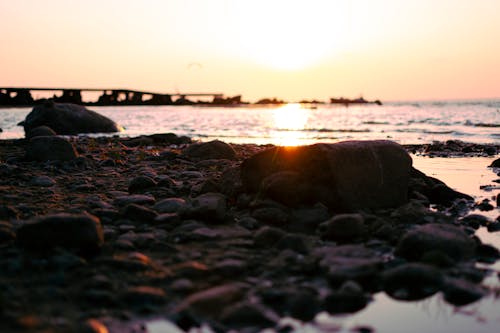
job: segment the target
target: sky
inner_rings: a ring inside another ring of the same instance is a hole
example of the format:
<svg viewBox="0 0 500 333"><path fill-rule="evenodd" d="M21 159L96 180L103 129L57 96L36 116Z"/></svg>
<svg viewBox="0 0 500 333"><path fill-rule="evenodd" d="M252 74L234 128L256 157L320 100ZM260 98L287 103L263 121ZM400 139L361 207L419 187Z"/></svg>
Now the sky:
<svg viewBox="0 0 500 333"><path fill-rule="evenodd" d="M494 0L272 0L84 0L0 0L0 87L123 88L165 93L220 92L229 96L242 94L245 100L253 101L265 97L275 97L288 100L315 99L326 100L330 97L364 97L368 99L397 100L460 99L500 97L500 0Z"/></svg>

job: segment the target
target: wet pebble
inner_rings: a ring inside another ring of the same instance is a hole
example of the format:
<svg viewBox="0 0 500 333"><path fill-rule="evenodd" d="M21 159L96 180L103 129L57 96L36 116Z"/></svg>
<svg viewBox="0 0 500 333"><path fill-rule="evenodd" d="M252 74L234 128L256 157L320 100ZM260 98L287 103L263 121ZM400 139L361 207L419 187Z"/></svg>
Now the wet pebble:
<svg viewBox="0 0 500 333"><path fill-rule="evenodd" d="M20 245L25 248L33 250L44 251L51 248L60 247L68 249L72 249L82 254L89 255L96 254L104 242L102 227L100 221L97 217L86 214L61 214L41 216L25 222L19 229L17 233L17 237Z"/></svg>
<svg viewBox="0 0 500 333"><path fill-rule="evenodd" d="M136 221L146 222L150 222L154 220L158 215L158 213L151 209L147 207L141 205L135 204L128 204L122 211L122 216L128 219Z"/></svg>
<svg viewBox="0 0 500 333"><path fill-rule="evenodd" d="M351 242L361 238L364 233L364 219L362 215L358 214L340 214L335 216L331 219L319 225L319 232L322 238L326 240L330 240L342 242Z"/></svg>
<svg viewBox="0 0 500 333"><path fill-rule="evenodd" d="M268 248L273 246L282 238L286 235L286 232L280 229L273 227L268 226L264 226L258 230L255 234L254 239L254 244L259 247Z"/></svg>
<svg viewBox="0 0 500 333"><path fill-rule="evenodd" d="M383 288L385 292L395 299L406 300L416 300L425 298L437 292L443 286L443 276L440 270L428 265L417 263L410 263L401 265L383 272L382 277Z"/></svg>
<svg viewBox="0 0 500 333"><path fill-rule="evenodd" d="M57 182L53 179L47 176L36 176L38 177L34 177L31 181L31 185L41 187L50 187L55 185L56 183Z"/></svg>
<svg viewBox="0 0 500 333"><path fill-rule="evenodd" d="M154 204L156 200L153 196L149 195L133 194L135 195L128 195L120 196L116 197L113 203L115 206L119 206L120 207L125 206L129 204L133 204L144 205Z"/></svg>
<svg viewBox="0 0 500 333"><path fill-rule="evenodd" d="M130 306L144 306L145 304L152 305L156 305L163 304L166 300L166 295L163 289L158 288L149 286L137 286L126 289L121 295L121 300Z"/></svg>
<svg viewBox="0 0 500 333"><path fill-rule="evenodd" d="M130 194L139 193L145 190L151 189L157 185L156 181L151 178L147 176L139 176L134 178L129 182L128 191Z"/></svg>
<svg viewBox="0 0 500 333"><path fill-rule="evenodd" d="M167 198L157 202L153 207L154 210L161 214L168 213L176 213L184 211L187 206L186 200L185 200L181 198Z"/></svg>
<svg viewBox="0 0 500 333"><path fill-rule="evenodd" d="M264 207L255 209L252 213L252 217L256 219L262 223L277 226L283 226L287 223L288 219L288 214L281 209L276 207Z"/></svg>
<svg viewBox="0 0 500 333"><path fill-rule="evenodd" d="M484 288L464 279L446 278L444 286L444 296L445 300L449 303L457 306L461 306L469 304L474 302L485 296L487 292Z"/></svg>

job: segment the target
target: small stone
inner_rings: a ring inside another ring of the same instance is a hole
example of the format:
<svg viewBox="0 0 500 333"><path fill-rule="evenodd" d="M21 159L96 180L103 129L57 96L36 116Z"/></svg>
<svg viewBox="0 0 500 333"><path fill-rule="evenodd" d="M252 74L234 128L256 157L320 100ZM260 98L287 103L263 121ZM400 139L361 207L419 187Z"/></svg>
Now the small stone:
<svg viewBox="0 0 500 333"><path fill-rule="evenodd" d="M57 214L38 217L26 222L18 229L17 236L18 241L21 247L32 250L45 251L56 247L60 247L76 251L81 254L88 255L96 254L104 243L102 226L98 218L89 214L83 214L77 215L61 213Z"/></svg>
<svg viewBox="0 0 500 333"><path fill-rule="evenodd" d="M133 178L130 182L128 188L128 192L132 194L141 192L142 191L155 187L157 184L153 179L147 176L140 176Z"/></svg>
<svg viewBox="0 0 500 333"><path fill-rule="evenodd" d="M74 146L65 138L57 136L39 136L31 139L26 149L25 159L29 161L37 161L42 162L54 160L61 161L68 161L76 159L78 155Z"/></svg>
<svg viewBox="0 0 500 333"><path fill-rule="evenodd" d="M135 204L128 204L124 209L122 213L123 216L131 220L138 221L150 222L154 220L158 215L155 211L151 209L141 205Z"/></svg>
<svg viewBox="0 0 500 333"><path fill-rule="evenodd" d="M335 216L331 219L323 223L319 227L319 232L322 238L326 240L331 240L335 241L344 242L354 241L361 238L364 233L364 219L362 215L358 214L341 214Z"/></svg>
<svg viewBox="0 0 500 333"><path fill-rule="evenodd" d="M224 159L233 160L236 158L236 154L233 148L228 144L218 140L214 140L209 142L192 144L183 151L183 155L187 156L187 157L199 160Z"/></svg>
<svg viewBox="0 0 500 333"><path fill-rule="evenodd" d="M340 289L336 291L332 291L325 299L324 304L325 310L332 314L345 313L351 313L356 312L364 308L368 303L369 299L363 292L361 287L352 281L347 281ZM344 286L350 283L354 284L359 288L354 288L349 286L344 288Z"/></svg>
<svg viewBox="0 0 500 333"><path fill-rule="evenodd" d="M488 224L487 228L488 232L496 232L500 231L500 222L493 222L489 224Z"/></svg>
<svg viewBox="0 0 500 333"><path fill-rule="evenodd" d="M318 204L313 207L309 208L304 208L294 209L291 213L289 217L289 221L287 225L287 230L297 232L304 232L311 233L315 232L318 226L323 222L329 219L330 216L327 207L321 204Z"/></svg>
<svg viewBox="0 0 500 333"><path fill-rule="evenodd" d="M498 158L492 162L489 166L489 167L496 168L500 168L500 158Z"/></svg>
<svg viewBox="0 0 500 333"><path fill-rule="evenodd" d="M134 195L117 196L113 203L116 206L125 206L129 204L133 204L144 205L153 204L155 203L155 199L153 196L149 195L134 194Z"/></svg>
<svg viewBox="0 0 500 333"><path fill-rule="evenodd" d="M460 228L452 225L444 224L426 224L409 231L402 237L396 249L396 254L410 260L419 260L424 253L430 251L440 251L444 253L455 260L461 260L469 258L473 256L475 251L475 242Z"/></svg>
<svg viewBox="0 0 500 333"><path fill-rule="evenodd" d="M247 264L246 262L242 260L232 259L224 259L216 264L214 267L216 272L224 276L231 277L232 277L240 275L245 272L246 268L247 268Z"/></svg>
<svg viewBox="0 0 500 333"><path fill-rule="evenodd" d="M192 200L191 206L187 213L191 217L199 218L207 221L222 221L226 214L226 200L225 196L219 193L206 193L199 196Z"/></svg>
<svg viewBox="0 0 500 333"><path fill-rule="evenodd" d="M317 295L311 292L305 291L296 291L287 297L286 302L286 312L292 317L307 322L313 320L320 311L320 303Z"/></svg>
<svg viewBox="0 0 500 333"><path fill-rule="evenodd" d="M175 213L182 212L187 208L187 204L185 200L181 198L168 198L160 201L156 203L153 207L154 210L161 214L168 213Z"/></svg>
<svg viewBox="0 0 500 333"><path fill-rule="evenodd" d="M26 132L25 135L26 139L30 139L34 137L43 136L56 136L57 134L54 130L47 126L43 125L31 129Z"/></svg>
<svg viewBox="0 0 500 333"><path fill-rule="evenodd" d="M11 224L7 222L0 221L0 246L10 243L16 239L16 235Z"/></svg>
<svg viewBox="0 0 500 333"><path fill-rule="evenodd" d="M276 207L264 207L255 209L252 213L252 217L258 220L263 223L276 226L282 226L286 224L288 220L288 214L281 209Z"/></svg>
<svg viewBox="0 0 500 333"><path fill-rule="evenodd" d="M453 305L457 306L461 306L469 304L474 302L478 300L487 294L486 290L484 288L464 279L446 278L444 286L444 297L447 302Z"/></svg>
<svg viewBox="0 0 500 333"><path fill-rule="evenodd" d="M310 250L311 246L307 238L301 235L295 234L287 234L276 242L275 247L281 250L289 249L302 254L307 254Z"/></svg>
<svg viewBox="0 0 500 333"><path fill-rule="evenodd" d="M44 187L50 187L55 185L56 183L56 181L51 178L47 176L36 176L38 177L34 177L31 181L31 184L35 186Z"/></svg>
<svg viewBox="0 0 500 333"><path fill-rule="evenodd" d="M259 303L247 302L244 302L233 305L226 306L221 315L221 319L224 324L229 326L232 328L239 328L241 329L246 327L261 328L273 327L279 319L277 315Z"/></svg>
<svg viewBox="0 0 500 333"><path fill-rule="evenodd" d="M273 246L281 239L287 234L282 230L274 227L264 226L258 230L255 234L254 239L254 244L259 247L268 248Z"/></svg>
<svg viewBox="0 0 500 333"><path fill-rule="evenodd" d="M212 317L217 317L221 315L220 309L224 308L239 301L244 297L245 291L245 285L238 283L230 283L206 289L190 295L180 303L176 309L176 312L181 312L189 309L195 313Z"/></svg>
<svg viewBox="0 0 500 333"><path fill-rule="evenodd" d="M129 305L136 306L142 306L145 304L155 305L162 304L166 301L166 295L163 289L158 288L149 286L137 286L135 287L130 287L122 294L121 299Z"/></svg>
<svg viewBox="0 0 500 333"><path fill-rule="evenodd" d="M395 299L408 300L416 300L425 298L435 293L440 290L443 284L443 275L439 270L431 266L418 263L410 263L401 265L383 272L382 276L383 288L385 292Z"/></svg>
<svg viewBox="0 0 500 333"><path fill-rule="evenodd" d="M96 319L87 319L84 323L80 324L76 330L76 333L108 333L108 330L106 326L98 320Z"/></svg>

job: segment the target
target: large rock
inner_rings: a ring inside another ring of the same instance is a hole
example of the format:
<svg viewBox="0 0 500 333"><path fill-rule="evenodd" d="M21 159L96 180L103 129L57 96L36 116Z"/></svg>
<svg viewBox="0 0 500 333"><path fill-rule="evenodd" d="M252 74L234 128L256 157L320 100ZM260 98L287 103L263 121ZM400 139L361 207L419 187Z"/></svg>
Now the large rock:
<svg viewBox="0 0 500 333"><path fill-rule="evenodd" d="M441 252L456 260L461 260L471 258L475 253L475 242L460 228L456 226L447 224L438 224L434 223L420 226L406 233L401 239L396 250L396 254L410 260L419 260L427 252L434 251Z"/></svg>
<svg viewBox="0 0 500 333"><path fill-rule="evenodd" d="M52 160L67 161L75 159L77 156L76 148L65 138L57 136L38 136L31 139L26 149L26 153L25 158L30 161L38 161L42 162Z"/></svg>
<svg viewBox="0 0 500 333"><path fill-rule="evenodd" d="M31 112L26 117L26 119L19 124L24 126L25 133L29 133L34 128L41 126L47 126L54 130L58 135L75 135L81 133L104 133L119 132L121 129L114 121L93 111L87 109L83 106L69 103L57 103L49 102L42 105L35 106Z"/></svg>
<svg viewBox="0 0 500 333"><path fill-rule="evenodd" d="M37 251L46 251L56 247L60 247L75 251L80 254L85 255L92 255L97 253L103 244L103 231L102 226L98 218L89 214L69 214L61 213L51 215L41 216L27 222L18 229L17 233L17 237L19 245L24 248Z"/></svg>
<svg viewBox="0 0 500 333"><path fill-rule="evenodd" d="M351 211L361 208L382 208L398 206L407 202L408 183L410 175L412 160L403 147L391 141L348 141L334 144L319 144L297 147L275 147L259 153L244 161L241 167L241 177L243 185L247 191L263 194L277 201L290 205L305 203L322 202L335 211Z"/></svg>

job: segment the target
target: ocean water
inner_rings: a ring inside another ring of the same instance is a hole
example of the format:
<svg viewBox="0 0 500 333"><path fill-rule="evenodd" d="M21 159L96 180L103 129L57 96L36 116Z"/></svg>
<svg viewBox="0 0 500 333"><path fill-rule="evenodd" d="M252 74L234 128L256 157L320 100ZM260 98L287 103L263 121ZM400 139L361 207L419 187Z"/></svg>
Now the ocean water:
<svg viewBox="0 0 500 333"><path fill-rule="evenodd" d="M500 100L481 100L477 101L410 102L394 102L381 105L356 105L348 106L323 104L313 105L290 104L270 107L253 106L233 107L181 106L122 106L90 107L94 110L112 119L125 128L119 135L126 136L171 132L201 140L219 139L227 142L290 145L308 144L318 142L334 142L355 139L388 139L405 144L426 143L454 139L478 143L492 143L500 141ZM2 108L0 112L0 139L23 138L24 134L22 127L16 125L30 112L31 108Z"/></svg>

